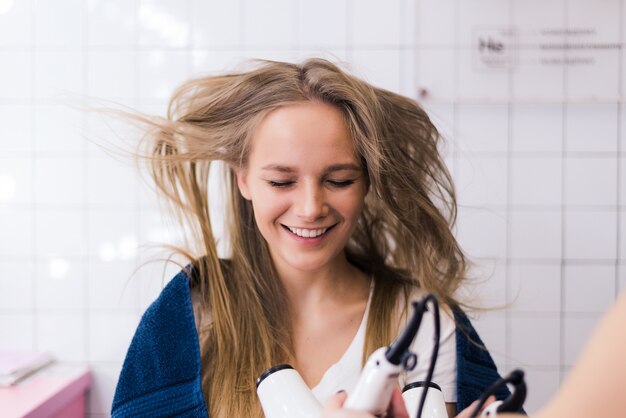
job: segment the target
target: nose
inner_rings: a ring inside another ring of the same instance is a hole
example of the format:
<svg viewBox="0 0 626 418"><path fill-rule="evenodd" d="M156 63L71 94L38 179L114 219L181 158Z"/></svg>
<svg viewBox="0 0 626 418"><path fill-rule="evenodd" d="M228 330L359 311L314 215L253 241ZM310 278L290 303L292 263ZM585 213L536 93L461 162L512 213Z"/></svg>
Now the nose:
<svg viewBox="0 0 626 418"><path fill-rule="evenodd" d="M324 191L320 185L309 183L303 185L295 203L296 215L302 220L306 222L314 222L328 215L328 207Z"/></svg>

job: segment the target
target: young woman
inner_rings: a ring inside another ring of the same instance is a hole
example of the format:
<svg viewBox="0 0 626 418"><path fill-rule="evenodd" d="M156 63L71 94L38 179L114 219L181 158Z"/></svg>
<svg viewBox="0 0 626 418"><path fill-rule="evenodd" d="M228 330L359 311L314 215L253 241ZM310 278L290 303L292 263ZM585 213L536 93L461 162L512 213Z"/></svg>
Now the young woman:
<svg viewBox="0 0 626 418"><path fill-rule="evenodd" d="M492 361L453 296L466 275L466 260L451 231L457 211L452 183L438 150L440 138L430 119L415 101L371 85L352 76L326 60L312 59L300 65L266 61L250 71L191 80L174 93L167 119L140 119L151 128L146 140L152 175L158 188L179 213L196 247L180 251L190 263L167 287L143 317L125 360L113 404L113 416L138 415L236 417L262 417L254 382L265 369L284 362L293 365L320 401L329 404L325 416L362 416L346 410L333 411L339 389L349 392L355 385L364 360L377 348L391 343L407 319L409 302L433 291L444 307L439 354L433 380L441 387L451 412L466 406L499 377ZM227 217L230 257L219 260L209 212L208 176L213 161L224 161L229 189ZM424 380L433 344L433 325L427 316L413 346L419 359L417 368L398 383Z"/></svg>

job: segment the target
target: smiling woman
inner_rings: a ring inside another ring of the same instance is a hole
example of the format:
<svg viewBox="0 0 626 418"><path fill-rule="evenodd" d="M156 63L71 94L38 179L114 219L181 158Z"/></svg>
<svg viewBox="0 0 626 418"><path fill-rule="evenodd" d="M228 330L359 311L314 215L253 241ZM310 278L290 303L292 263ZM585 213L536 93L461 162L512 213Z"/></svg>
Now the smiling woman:
<svg viewBox="0 0 626 418"><path fill-rule="evenodd" d="M349 271L349 264L343 251L356 226L361 213L368 187L367 180L345 123L338 109L318 101L308 101L279 108L263 119L254 132L247 166L237 169L237 181L241 194L252 203L256 224L267 243L279 277L294 281L311 280L311 273L329 275L329 270ZM301 278L301 272L306 272L308 279ZM370 287L364 281L365 289Z"/></svg>
<svg viewBox="0 0 626 418"><path fill-rule="evenodd" d="M488 353L467 339L480 342L453 296L465 277L466 260L451 231L457 213L453 185L438 150L440 136L424 111L411 99L371 86L325 60L314 59L298 64L264 61L250 71L190 80L174 94L167 119L134 117L150 129L142 156L148 160L157 187L179 213L197 249L179 249L190 264L172 281L143 317L125 360L113 403L113 416L138 414L180 416L255 417L263 415L255 391L255 379L271 366L287 362L294 366L319 400L326 403L324 418L370 416L339 409L343 402L334 393L354 389L364 360L379 347L389 345L405 321L410 300L433 291L444 305L438 361L433 376L452 410L465 407L499 376ZM231 247L228 259L218 258L209 212L208 179L211 162L224 161L229 185L227 224ZM398 385L424 380L433 346L431 322L426 320L412 347L420 360L415 370L399 378ZM404 406L393 405L391 416L402 417Z"/></svg>

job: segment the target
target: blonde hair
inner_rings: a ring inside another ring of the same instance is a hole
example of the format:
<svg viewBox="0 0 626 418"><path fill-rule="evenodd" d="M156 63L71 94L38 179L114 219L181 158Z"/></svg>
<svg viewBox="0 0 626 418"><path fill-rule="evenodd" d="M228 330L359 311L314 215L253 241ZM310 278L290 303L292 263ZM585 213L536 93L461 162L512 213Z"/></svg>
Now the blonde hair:
<svg viewBox="0 0 626 418"><path fill-rule="evenodd" d="M211 322L199 331L203 369L202 384L210 416L219 417L262 416L255 390L255 380L267 368L289 360L292 355L292 336L284 290L276 275L266 243L255 224L252 205L239 194L233 169L246 166L252 132L262 118L279 107L308 100L318 100L340 110L371 186L358 225L345 250L349 260L374 278L375 284L367 327L363 360L377 348L390 343L394 336L397 300L402 294L407 298L412 285L434 292L449 307L458 304L453 296L466 273L466 260L451 231L456 217L455 193L450 176L438 151L440 136L427 115L415 101L364 82L324 59L309 59L301 64L261 61L249 71L199 78L186 82L172 95L167 118L138 118L151 128L141 144L147 147L141 154L148 159L151 174L159 190L174 207L182 222L192 234L191 240L199 249L178 249L191 263L192 284L199 292L203 309L210 314ZM224 160L229 192L227 221L232 255L228 261L219 259L209 211L208 180L211 162Z"/></svg>

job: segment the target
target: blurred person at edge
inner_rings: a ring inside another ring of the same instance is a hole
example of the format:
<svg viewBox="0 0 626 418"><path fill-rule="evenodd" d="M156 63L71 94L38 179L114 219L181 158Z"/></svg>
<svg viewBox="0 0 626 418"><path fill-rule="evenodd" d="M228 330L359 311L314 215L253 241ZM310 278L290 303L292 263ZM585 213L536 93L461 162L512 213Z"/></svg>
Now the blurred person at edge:
<svg viewBox="0 0 626 418"><path fill-rule="evenodd" d="M142 318L123 365L112 407L113 417L136 415L236 417L259 417L263 415L255 390L256 379L267 369L280 363L291 363L325 408L324 417L364 417L370 415L342 409L342 390L352 391L364 362L375 349L389 345L403 327L410 312L410 301L434 292L442 305L440 350L432 381L441 386L451 417L466 407L500 376L488 352L483 347L454 294L466 278L467 261L451 230L457 216L453 183L439 152L441 137L423 109L414 100L368 84L324 59L311 59L299 64L263 61L250 70L195 79L184 83L173 95L166 118L129 115L147 131L138 156L147 161L158 190L176 211L190 235L191 248L177 248L189 264L172 280ZM220 259L209 213L208 183L210 163L222 160L228 185L226 222L231 256ZM433 346L433 319L428 311L412 347L420 359L415 369L399 378L399 385L425 379ZM404 416L402 405L392 402L391 416ZM507 396L506 388L497 397Z"/></svg>

